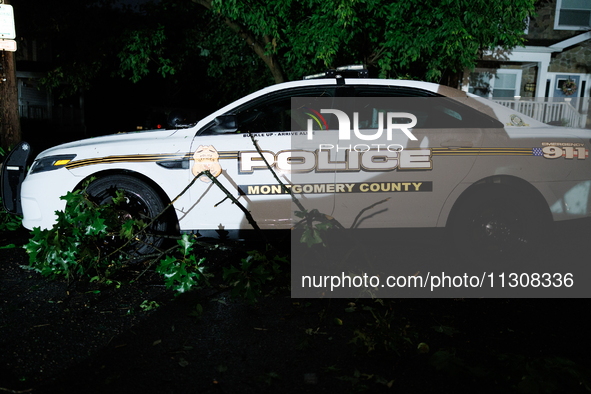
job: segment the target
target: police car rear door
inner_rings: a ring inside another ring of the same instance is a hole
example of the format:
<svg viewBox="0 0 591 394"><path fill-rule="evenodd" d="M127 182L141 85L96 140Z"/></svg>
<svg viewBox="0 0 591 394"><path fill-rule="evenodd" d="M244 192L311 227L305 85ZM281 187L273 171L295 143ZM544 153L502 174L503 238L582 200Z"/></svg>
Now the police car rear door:
<svg viewBox="0 0 591 394"><path fill-rule="evenodd" d="M454 188L458 186L469 172L478 154L483 138L481 125L484 115L449 98L439 96L427 91L406 87L376 86L356 86L355 97L349 100L350 112L358 112L358 131L365 136L376 134L382 116L384 131L379 141L356 138L353 132L351 140L339 140L339 145L347 150L345 158L340 151L339 159L348 161L346 170L337 172L337 184L345 184L344 192L336 194L335 217L350 226L361 210L381 201L379 205L364 213L358 220L356 226L369 228L392 227L435 227L443 204ZM392 125L391 134L387 132L388 124Z"/></svg>

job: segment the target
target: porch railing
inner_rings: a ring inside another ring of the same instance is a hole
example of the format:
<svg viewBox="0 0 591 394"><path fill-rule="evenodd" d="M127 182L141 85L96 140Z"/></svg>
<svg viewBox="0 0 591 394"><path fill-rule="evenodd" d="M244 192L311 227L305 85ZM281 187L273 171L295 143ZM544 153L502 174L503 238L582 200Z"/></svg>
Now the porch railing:
<svg viewBox="0 0 591 394"><path fill-rule="evenodd" d="M493 101L544 123L569 127L584 128L587 122L587 117L589 106L589 98L574 98L570 100L561 98L534 98L506 99L500 99L494 98Z"/></svg>

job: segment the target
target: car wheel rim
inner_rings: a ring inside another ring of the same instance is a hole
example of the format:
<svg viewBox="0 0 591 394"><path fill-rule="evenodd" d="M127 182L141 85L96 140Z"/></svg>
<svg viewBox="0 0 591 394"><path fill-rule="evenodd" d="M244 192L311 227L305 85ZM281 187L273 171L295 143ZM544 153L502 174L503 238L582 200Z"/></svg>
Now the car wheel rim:
<svg viewBox="0 0 591 394"><path fill-rule="evenodd" d="M118 221L121 226L130 219L143 220L147 225L157 213L151 212L149 205L140 195L124 190L125 202L121 204L119 208L116 212ZM142 249L153 246L157 238L153 235L144 235L138 240L132 241L123 251L133 257L142 255ZM104 244L105 250L109 252L123 246L126 240L115 236L105 237ZM102 205L111 203L115 194L108 191L98 198L97 204ZM157 233L159 228L158 224L154 224L148 232L153 233Z"/></svg>
<svg viewBox="0 0 591 394"><path fill-rule="evenodd" d="M528 243L525 233L524 222L517 213L511 210L488 209L484 211L473 220L471 228L472 239L476 247L487 252L495 252L500 254L504 254L514 252L523 246Z"/></svg>

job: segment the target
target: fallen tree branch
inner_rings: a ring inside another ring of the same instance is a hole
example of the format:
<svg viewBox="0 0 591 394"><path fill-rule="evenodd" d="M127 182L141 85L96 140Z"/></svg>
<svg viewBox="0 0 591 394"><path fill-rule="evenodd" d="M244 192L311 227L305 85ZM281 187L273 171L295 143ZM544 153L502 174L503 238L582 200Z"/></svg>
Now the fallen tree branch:
<svg viewBox="0 0 591 394"><path fill-rule="evenodd" d="M263 154L257 142L254 138L253 134L249 130L248 133L257 151L269 170L270 170L273 176L278 183L282 188L283 192L290 194L292 200L298 207L302 212L306 212L306 210L293 193L291 189L288 189L285 185L279 178L266 159Z"/></svg>
<svg viewBox="0 0 591 394"><path fill-rule="evenodd" d="M33 390L34 389L21 390L23 391L9 389L1 387L0 386L0 391L2 391L15 394L26 393L32 392Z"/></svg>
<svg viewBox="0 0 591 394"><path fill-rule="evenodd" d="M266 239L265 235L264 235L256 222L249 211L220 183L215 176L212 175L209 170L202 172L221 190L225 193L227 197L241 209L245 215L249 223L264 239Z"/></svg>
<svg viewBox="0 0 591 394"><path fill-rule="evenodd" d="M158 214L146 225L141 229L135 233L132 237L121 246L106 256L109 257L116 253L120 252L125 247L133 240L141 234L148 228L168 210L181 196L185 194L196 181L199 177L205 174L205 171L202 171L194 177L192 181L188 185Z"/></svg>
<svg viewBox="0 0 591 394"><path fill-rule="evenodd" d="M360 218L363 213L370 209L371 209L376 206L389 200L391 198L386 198L386 199L379 201L363 209L359 212L350 228L353 229L357 223L358 219Z"/></svg>

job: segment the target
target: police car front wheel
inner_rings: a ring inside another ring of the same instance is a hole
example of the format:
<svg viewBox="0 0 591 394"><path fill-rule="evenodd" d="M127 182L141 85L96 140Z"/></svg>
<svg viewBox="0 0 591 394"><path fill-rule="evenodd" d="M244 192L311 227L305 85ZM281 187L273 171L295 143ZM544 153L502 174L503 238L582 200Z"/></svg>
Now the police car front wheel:
<svg viewBox="0 0 591 394"><path fill-rule="evenodd" d="M122 224L129 219L135 219L142 220L147 224L163 210L165 205L156 191L145 182L132 176L116 174L103 177L91 182L86 191L90 198L99 205L111 203L118 190L122 190L126 201L118 207L118 218ZM158 220L146 231L147 235L126 248L126 252L135 255L143 255L151 253L164 242L160 235L167 233L171 226L170 222L164 218ZM115 242L107 242L107 248L119 247Z"/></svg>

